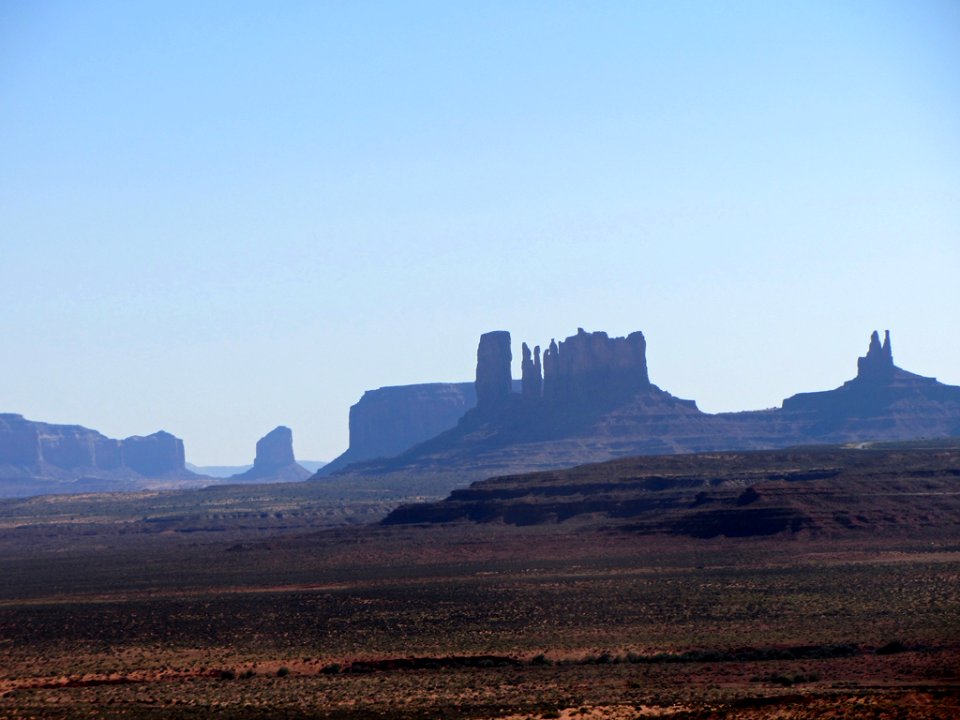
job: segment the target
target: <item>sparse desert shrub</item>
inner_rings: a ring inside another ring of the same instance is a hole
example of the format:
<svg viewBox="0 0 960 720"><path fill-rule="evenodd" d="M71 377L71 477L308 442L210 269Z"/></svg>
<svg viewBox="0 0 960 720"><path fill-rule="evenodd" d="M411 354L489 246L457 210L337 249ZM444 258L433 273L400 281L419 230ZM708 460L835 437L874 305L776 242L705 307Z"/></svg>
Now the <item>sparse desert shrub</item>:
<svg viewBox="0 0 960 720"><path fill-rule="evenodd" d="M232 680L236 679L236 674L234 670L230 669L224 669L219 672L219 679L224 680Z"/></svg>
<svg viewBox="0 0 960 720"><path fill-rule="evenodd" d="M277 677L285 677L290 674L290 669L285 666L281 666L276 673Z"/></svg>
<svg viewBox="0 0 960 720"><path fill-rule="evenodd" d="M533 657L530 661L530 665L535 666L544 666L553 665L552 661L546 658L545 654L541 653Z"/></svg>
<svg viewBox="0 0 960 720"><path fill-rule="evenodd" d="M341 671L341 664L336 663L324 666L321 670L321 673L326 674L339 674Z"/></svg>
<svg viewBox="0 0 960 720"><path fill-rule="evenodd" d="M771 683L786 687L790 687L796 684L819 681L820 677L817 673L799 673L791 675L789 674L774 673L760 679L765 680Z"/></svg>
<svg viewBox="0 0 960 720"><path fill-rule="evenodd" d="M900 653L908 651L909 648L902 642L898 640L889 642L875 650L875 654L880 655L887 655Z"/></svg>

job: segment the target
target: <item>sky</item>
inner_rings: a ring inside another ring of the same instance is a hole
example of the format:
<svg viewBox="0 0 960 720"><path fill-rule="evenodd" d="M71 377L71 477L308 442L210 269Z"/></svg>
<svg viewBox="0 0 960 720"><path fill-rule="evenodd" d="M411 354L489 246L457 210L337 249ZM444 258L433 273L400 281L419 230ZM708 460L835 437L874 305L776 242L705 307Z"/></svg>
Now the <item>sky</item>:
<svg viewBox="0 0 960 720"><path fill-rule="evenodd" d="M366 390L388 385L473 380L479 334L510 330L517 377L520 341L542 345L584 329L646 334L651 381L709 412L774 407L792 393L833 388L853 376L871 331L889 329L898 366L960 385L960 4L953 0L515 2L242 2L2 0L0 18L0 410L42 421L85 425L114 438L166 430L184 439L188 461L201 465L250 463L256 440L278 424L291 426L298 458L329 461L348 446L348 410Z"/></svg>

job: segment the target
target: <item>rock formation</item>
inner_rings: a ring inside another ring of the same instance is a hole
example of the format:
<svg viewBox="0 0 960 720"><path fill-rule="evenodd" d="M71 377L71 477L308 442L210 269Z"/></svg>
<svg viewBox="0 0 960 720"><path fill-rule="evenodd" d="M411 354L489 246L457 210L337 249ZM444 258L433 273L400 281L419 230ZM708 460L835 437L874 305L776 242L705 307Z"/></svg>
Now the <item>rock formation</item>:
<svg viewBox="0 0 960 720"><path fill-rule="evenodd" d="M125 465L145 477L157 477L169 473L185 471L185 455L183 441L164 430L145 437L134 436L124 439L121 446L123 461Z"/></svg>
<svg viewBox="0 0 960 720"><path fill-rule="evenodd" d="M297 481L307 479L312 473L296 463L293 449L292 432L287 426L278 426L256 442L256 454L253 467L247 471L231 477L231 481L253 481L262 482Z"/></svg>
<svg viewBox="0 0 960 720"><path fill-rule="evenodd" d="M509 402L512 386L511 364L512 360L510 333L505 331L492 331L482 335L478 347L475 385L478 411L485 413L493 412L502 408Z"/></svg>
<svg viewBox="0 0 960 720"><path fill-rule="evenodd" d="M0 496L49 492L136 489L144 486L143 480L192 481L197 477L185 469L183 441L169 433L161 431L145 437L135 436L121 440L109 438L94 430L75 425L61 425L30 421L17 414L0 414Z"/></svg>
<svg viewBox="0 0 960 720"><path fill-rule="evenodd" d="M522 343L522 354L521 377L522 389L521 393L524 401L528 403L537 402L542 398L542 372L540 352L540 347L536 346L532 355L527 344Z"/></svg>
<svg viewBox="0 0 960 720"><path fill-rule="evenodd" d="M367 391L349 410L349 449L318 471L320 476L328 475L349 464L377 458L394 456L455 426L464 413L476 406L476 392L474 383L435 383L385 387Z"/></svg>
<svg viewBox="0 0 960 720"><path fill-rule="evenodd" d="M645 355L646 345L642 332L634 332L626 337L611 338L604 332L587 333L583 328L579 328L577 333L558 344L552 340L544 358L544 397L549 400L568 398L583 398L599 395L614 395L620 397L633 392L647 389L650 385Z"/></svg>
<svg viewBox="0 0 960 720"><path fill-rule="evenodd" d="M558 343L552 341L542 357L542 379L530 346L522 345L522 388L519 395L506 392L504 379L509 374L509 333L500 331L482 336L478 351L477 392L488 400L463 416L455 428L389 459L355 467L360 474L444 472L463 478L562 467L632 455L777 448L803 444L884 441L960 436L960 389L906 371L894 366L889 331L881 345L878 332L872 335L867 355L859 359L857 376L835 390L801 394L785 399L781 409L711 415L701 412L693 401L676 398L650 382L645 357L646 342L640 331L618 339L579 329L577 334Z"/></svg>
<svg viewBox="0 0 960 720"><path fill-rule="evenodd" d="M858 358L858 379L877 381L889 378L894 373L895 367L893 361L889 329L885 333L883 345L881 346L878 333L874 331L871 336L870 342L866 356Z"/></svg>

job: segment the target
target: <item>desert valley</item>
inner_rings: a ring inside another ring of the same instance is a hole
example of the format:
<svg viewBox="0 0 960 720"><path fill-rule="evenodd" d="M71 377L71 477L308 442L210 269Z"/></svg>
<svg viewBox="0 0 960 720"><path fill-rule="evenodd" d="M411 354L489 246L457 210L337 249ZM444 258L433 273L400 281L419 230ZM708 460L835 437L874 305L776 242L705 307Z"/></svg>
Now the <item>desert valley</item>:
<svg viewBox="0 0 960 720"><path fill-rule="evenodd" d="M524 348L522 383L510 380L509 338L485 334L478 352L475 405L449 428L386 459L364 459L310 475L294 462L289 430L280 427L259 443L253 468L205 487L129 486L128 491L34 494L0 501L0 718L201 718L532 718L945 718L960 714L960 390L895 367L889 342L874 335L854 379L835 391L794 396L776 410L711 416L655 387L647 377L642 334L619 339L581 332L539 356ZM392 406L394 415L434 416L430 402L450 403L450 393L434 389ZM31 438L39 469L52 466L51 430L29 436L21 421L4 416ZM117 462L103 475L116 485L131 475ZM55 482L72 482L62 461Z"/></svg>

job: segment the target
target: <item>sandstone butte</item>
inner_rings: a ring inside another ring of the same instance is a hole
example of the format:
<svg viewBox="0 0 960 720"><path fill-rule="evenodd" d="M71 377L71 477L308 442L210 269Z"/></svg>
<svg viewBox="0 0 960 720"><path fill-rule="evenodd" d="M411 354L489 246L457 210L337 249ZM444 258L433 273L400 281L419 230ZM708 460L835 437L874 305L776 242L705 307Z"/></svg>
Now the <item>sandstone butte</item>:
<svg viewBox="0 0 960 720"><path fill-rule="evenodd" d="M453 424L453 403L449 402L449 388L457 388L462 406L468 405L463 385L409 386L435 388L434 393L415 392L404 403L404 388L382 388L394 395L393 408L400 408L400 416L427 416L434 412L431 404L437 396L451 405L447 429L391 456L347 464L354 446L354 413L364 402L351 409L351 449L315 477L337 471L369 476L389 473L465 473L471 478L495 474L553 469L632 455L770 449L805 444L841 444L960 436L960 389L901 369L894 364L890 334L872 334L866 355L858 359L856 376L833 391L802 393L784 399L781 408L711 415L700 411L694 401L677 398L650 382L646 360L646 341L641 331L613 339L605 333L581 330L559 343L552 340L544 351L523 343L519 389L511 378L511 334L498 330L480 336L474 387L475 403ZM367 431L396 422L390 412L366 416Z"/></svg>

